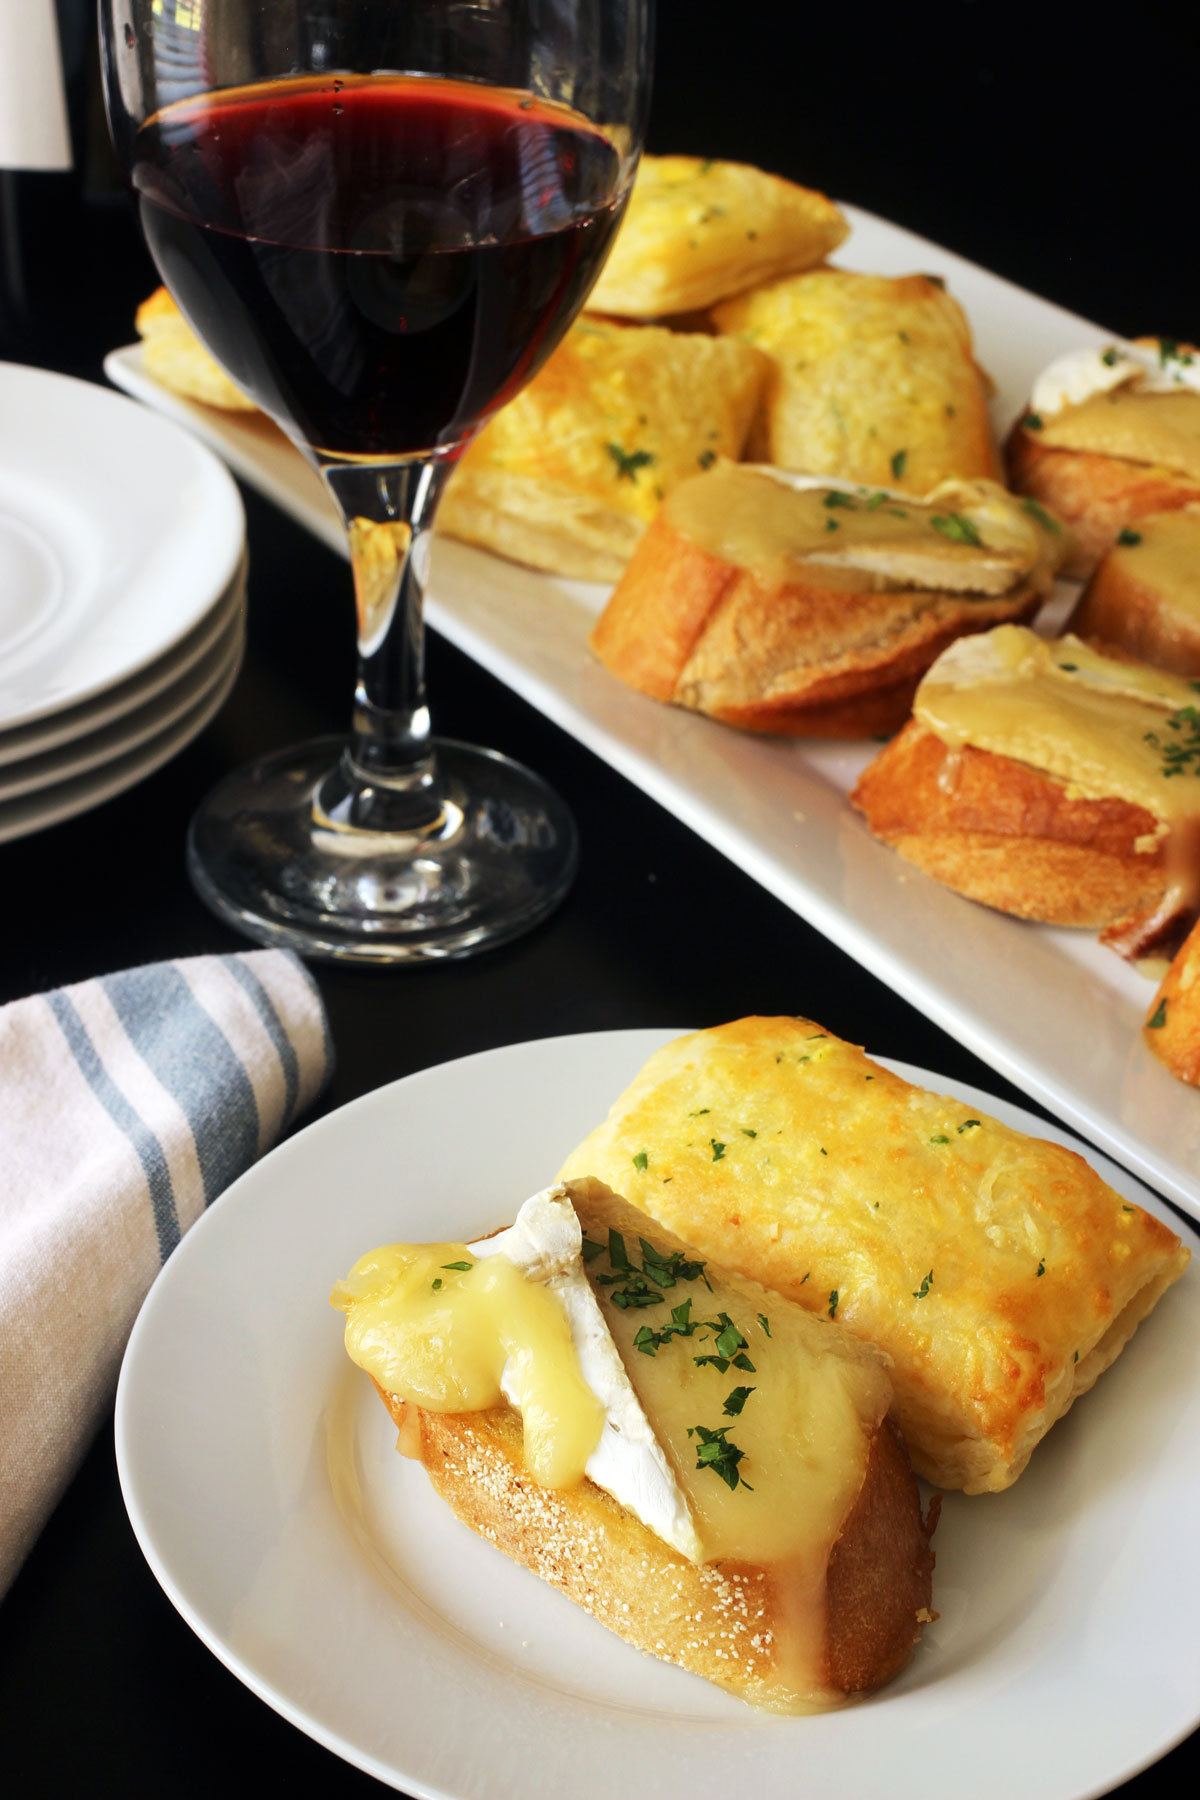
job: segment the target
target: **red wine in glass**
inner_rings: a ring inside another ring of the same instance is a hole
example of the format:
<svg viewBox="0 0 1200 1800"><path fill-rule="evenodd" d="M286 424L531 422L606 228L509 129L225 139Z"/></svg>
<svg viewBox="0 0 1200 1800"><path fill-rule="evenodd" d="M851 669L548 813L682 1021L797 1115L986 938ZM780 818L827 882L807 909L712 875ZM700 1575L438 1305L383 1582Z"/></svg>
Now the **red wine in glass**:
<svg viewBox="0 0 1200 1800"><path fill-rule="evenodd" d="M431 77L351 76L273 81L184 100L155 113L138 131L132 175L147 240L168 284L198 334L239 385L302 442L333 458L390 458L452 447L535 373L574 316L607 251L619 218L620 157L610 141L578 114L520 92Z"/></svg>

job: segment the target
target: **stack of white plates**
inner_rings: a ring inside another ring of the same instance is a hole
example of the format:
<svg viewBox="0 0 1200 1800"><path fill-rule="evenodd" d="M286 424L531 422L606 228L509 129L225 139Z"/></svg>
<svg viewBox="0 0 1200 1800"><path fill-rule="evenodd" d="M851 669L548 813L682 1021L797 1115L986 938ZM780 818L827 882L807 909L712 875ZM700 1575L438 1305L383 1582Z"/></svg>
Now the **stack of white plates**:
<svg viewBox="0 0 1200 1800"><path fill-rule="evenodd" d="M147 777L187 744L214 715L232 688L244 650L245 520L235 485L217 459L174 424L102 388L27 368L0 364L0 841L32 833L94 806Z"/></svg>

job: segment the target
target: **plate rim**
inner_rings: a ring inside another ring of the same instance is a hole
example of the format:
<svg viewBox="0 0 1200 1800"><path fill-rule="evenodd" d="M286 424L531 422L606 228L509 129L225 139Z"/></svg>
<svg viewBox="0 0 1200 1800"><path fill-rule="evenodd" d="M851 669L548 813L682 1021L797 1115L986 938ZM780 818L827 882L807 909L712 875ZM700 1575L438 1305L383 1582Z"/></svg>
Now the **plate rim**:
<svg viewBox="0 0 1200 1800"><path fill-rule="evenodd" d="M0 361L0 398L8 381L27 382L34 388L44 386L65 398L65 404L101 412L114 407L130 428L143 433L147 422L154 421L144 455L152 455L156 443L170 442L190 455L194 471L202 476L207 488L206 511L211 511L212 579L201 584L209 591L203 603L194 598L188 612L156 635L153 642L124 662L117 672L84 680L66 696L14 706L0 717L0 731L17 730L92 700L146 670L155 661L172 653L192 633L235 580L245 552L245 513L237 485L223 459L178 420L141 404L112 386L23 363Z"/></svg>
<svg viewBox="0 0 1200 1800"><path fill-rule="evenodd" d="M115 1421L116 1458L123 1499L140 1549L168 1599L204 1644L246 1687L297 1728L346 1761L387 1784L427 1800L461 1800L462 1788L430 1782L387 1762L314 1717L297 1700L260 1673L203 1618L156 1543L151 1523L142 1509L131 1470L133 1426L130 1395L143 1339L153 1332L161 1285L175 1261L173 1257L160 1273L138 1315L121 1365ZM313 1121L272 1150L218 1198L186 1236L237 1229L215 1221L236 1216L239 1205L252 1204L265 1165L290 1145L312 1133L345 1130L344 1120L358 1111L387 1104L388 1095L425 1079L450 1080L466 1066L488 1064L522 1050L551 1051L567 1046L582 1056L597 1042L627 1047L642 1060L654 1046L683 1034L678 1028L647 1026L559 1033L545 1038L521 1039L434 1063L355 1097ZM967 1082L892 1057L876 1059L903 1076L960 1096L970 1105L1007 1113L1074 1149L1079 1143L1071 1128L1037 1118L1025 1108ZM1095 1800L1160 1760L1195 1731L1200 1721L1200 1698L1187 1722L1097 1784L1064 1786L1057 1800ZM1169 1205L1130 1174L1084 1144L1082 1151L1105 1166L1096 1171L1107 1181L1115 1176L1120 1189L1148 1202L1148 1209L1171 1223L1191 1249L1200 1248L1200 1236L1191 1220L1180 1220ZM175 1256L186 1250L186 1239Z"/></svg>

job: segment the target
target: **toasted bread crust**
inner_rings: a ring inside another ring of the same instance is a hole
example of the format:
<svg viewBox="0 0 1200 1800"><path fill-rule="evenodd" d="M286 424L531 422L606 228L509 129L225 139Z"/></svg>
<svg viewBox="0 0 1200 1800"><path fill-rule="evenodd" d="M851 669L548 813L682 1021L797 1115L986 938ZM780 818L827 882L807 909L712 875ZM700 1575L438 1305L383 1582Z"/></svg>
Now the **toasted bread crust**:
<svg viewBox="0 0 1200 1800"><path fill-rule="evenodd" d="M1192 930L1172 962L1147 1014L1142 1033L1146 1044L1174 1075L1191 1085L1200 1085L1200 926L1199 922Z"/></svg>
<svg viewBox="0 0 1200 1800"><path fill-rule="evenodd" d="M591 646L605 667L639 690L749 730L794 735L852 737L897 730L908 716L918 681L951 641L1005 622L1025 622L1035 614L1042 598L1031 581L998 598L986 599L908 589L875 590L792 582L774 587L755 571L740 568L695 545L660 515L646 533L592 635Z"/></svg>
<svg viewBox="0 0 1200 1800"><path fill-rule="evenodd" d="M1093 800L1070 798L1063 782L1010 758L970 747L952 753L935 734L915 720L864 769L851 798L875 834L924 871L971 898L1017 916L1056 924L1100 929L1158 905L1167 881L1162 843L1139 852L1137 844L1154 838L1158 823L1147 811L1118 798Z"/></svg>
<svg viewBox="0 0 1200 1800"><path fill-rule="evenodd" d="M1200 519L1195 520L1195 565L1184 582L1156 581L1143 575L1136 558L1119 548L1105 555L1064 628L1105 649L1121 651L1153 666L1186 677L1200 676L1200 613L1196 611L1195 590L1200 571ZM1193 515L1174 512L1173 522L1178 528L1190 523ZM1143 531L1150 532L1150 524L1144 521Z"/></svg>
<svg viewBox="0 0 1200 1800"><path fill-rule="evenodd" d="M1034 498L1048 507L1071 528L1075 549L1060 573L1072 578L1087 579L1126 525L1147 514L1175 509L1200 499L1200 484L1190 477L1159 467L1101 454L1047 446L1018 422L1005 445L1009 482L1014 491Z"/></svg>
<svg viewBox="0 0 1200 1800"><path fill-rule="evenodd" d="M519 1415L505 1406L487 1412L455 1415L420 1412L420 1456L435 1489L465 1523L639 1649L704 1677L760 1707L785 1707L787 1693L774 1659L782 1606L770 1571L743 1565L690 1563L588 1479L569 1490L547 1490L533 1481L524 1462ZM827 1683L836 1694L848 1695L879 1686L906 1663L929 1613L933 1554L928 1544L935 1520L924 1521L902 1438L889 1417L871 1441L862 1489L829 1560ZM403 1399L380 1392L398 1426L406 1426L409 1410Z"/></svg>

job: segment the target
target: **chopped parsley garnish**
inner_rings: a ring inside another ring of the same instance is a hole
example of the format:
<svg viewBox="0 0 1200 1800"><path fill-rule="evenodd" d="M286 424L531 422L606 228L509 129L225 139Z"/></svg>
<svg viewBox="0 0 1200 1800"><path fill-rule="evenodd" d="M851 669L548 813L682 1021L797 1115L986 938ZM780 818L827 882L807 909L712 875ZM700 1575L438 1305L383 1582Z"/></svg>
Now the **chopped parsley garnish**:
<svg viewBox="0 0 1200 1800"><path fill-rule="evenodd" d="M973 1128L981 1128L981 1121L972 1117L964 1122L957 1128L959 1135Z"/></svg>
<svg viewBox="0 0 1200 1800"><path fill-rule="evenodd" d="M873 511L885 503L888 497L885 491L880 490L872 494L866 502L866 510Z"/></svg>
<svg viewBox="0 0 1200 1800"><path fill-rule="evenodd" d="M811 1271L806 1273L801 1282L800 1285L804 1285L808 1281L810 1277Z"/></svg>
<svg viewBox="0 0 1200 1800"><path fill-rule="evenodd" d="M627 479L636 484L638 471L653 464L656 460L653 454L641 448L628 453L617 444L610 443L604 446L616 465L617 479Z"/></svg>
<svg viewBox="0 0 1200 1800"><path fill-rule="evenodd" d="M899 449L892 456L890 460L891 471L894 479L899 480L904 476L907 460L907 449Z"/></svg>
<svg viewBox="0 0 1200 1800"><path fill-rule="evenodd" d="M756 1130L742 1127L744 1128L739 1128L742 1134L752 1139L756 1139L758 1134Z"/></svg>
<svg viewBox="0 0 1200 1800"><path fill-rule="evenodd" d="M634 1168L640 1172L645 1172L648 1165L648 1155L645 1150L641 1150L632 1156L632 1164Z"/></svg>
<svg viewBox="0 0 1200 1800"><path fill-rule="evenodd" d="M1167 1014L1167 1001L1164 997L1147 1023L1147 1029L1159 1029L1165 1026ZM1132 1210L1128 1208L1124 1210Z"/></svg>
<svg viewBox="0 0 1200 1800"><path fill-rule="evenodd" d="M765 1314L759 1313L757 1317L758 1322L766 1335L771 1337L769 1322Z"/></svg>
<svg viewBox="0 0 1200 1800"><path fill-rule="evenodd" d="M711 1109L705 1107L687 1115L689 1117L699 1117L709 1113Z"/></svg>
<svg viewBox="0 0 1200 1800"><path fill-rule="evenodd" d="M629 1270L632 1266L629 1260L624 1238L622 1234L611 1227L608 1234L608 1251L610 1262L614 1270Z"/></svg>
<svg viewBox="0 0 1200 1800"><path fill-rule="evenodd" d="M460 1260L441 1265L442 1268L449 1271L469 1271L474 1265L469 1261L464 1261Z"/></svg>
<svg viewBox="0 0 1200 1800"><path fill-rule="evenodd" d="M639 1242L642 1252L644 1273L661 1287L675 1286L677 1280L692 1281L703 1276L707 1285L707 1279L704 1275L704 1263L699 1260L686 1260L683 1251L676 1251L665 1256L646 1240L639 1236Z"/></svg>
<svg viewBox="0 0 1200 1800"><path fill-rule="evenodd" d="M1060 670L1064 672L1078 672L1078 664L1064 662L1057 665Z"/></svg>
<svg viewBox="0 0 1200 1800"><path fill-rule="evenodd" d="M1045 1270L1045 1260L1044 1258L1040 1260L1036 1273L1038 1278L1044 1276Z"/></svg>
<svg viewBox="0 0 1200 1800"><path fill-rule="evenodd" d="M1078 1364L1079 1357L1079 1353L1077 1349L1074 1353L1074 1363Z"/></svg>
<svg viewBox="0 0 1200 1800"><path fill-rule="evenodd" d="M825 520L825 531L835 531L840 529L840 522L831 517Z"/></svg>
<svg viewBox="0 0 1200 1800"><path fill-rule="evenodd" d="M1106 366L1111 368L1116 365L1120 352L1114 347L1105 351L1101 356L1100 360Z"/></svg>
<svg viewBox="0 0 1200 1800"><path fill-rule="evenodd" d="M946 515L934 515L931 520L932 527L949 540L974 547L982 547L982 540L974 523L959 513L953 512Z"/></svg>
<svg viewBox="0 0 1200 1800"><path fill-rule="evenodd" d="M831 1319L835 1319L839 1302L839 1293L837 1289L830 1291L828 1306L828 1315Z"/></svg>
<svg viewBox="0 0 1200 1800"><path fill-rule="evenodd" d="M756 1390L749 1386L740 1386L731 1391L723 1405L723 1412L730 1417L740 1415L749 1396Z"/></svg>
<svg viewBox="0 0 1200 1800"><path fill-rule="evenodd" d="M582 1241L582 1255L585 1263L589 1263L605 1253L604 1246L583 1236Z"/></svg>
<svg viewBox="0 0 1200 1800"><path fill-rule="evenodd" d="M1048 511L1032 498L1025 498L1022 503L1023 509L1044 529L1055 535L1061 534L1061 527Z"/></svg>
<svg viewBox="0 0 1200 1800"><path fill-rule="evenodd" d="M726 1144L712 1138L710 1142L713 1154L711 1159L715 1162L720 1160L724 1157L726 1149Z"/></svg>
<svg viewBox="0 0 1200 1800"><path fill-rule="evenodd" d="M721 1312L716 1319L697 1321L697 1327L717 1332L713 1352L692 1358L697 1367L712 1366L724 1375L731 1365L747 1372L756 1372L755 1366L745 1353L747 1341L726 1313Z"/></svg>
<svg viewBox="0 0 1200 1800"><path fill-rule="evenodd" d="M941 1134L935 1134L928 1140L931 1145L943 1145L948 1144L951 1140L947 1135Z"/></svg>
<svg viewBox="0 0 1200 1800"><path fill-rule="evenodd" d="M1117 539L1118 545L1125 547L1134 547L1142 542L1141 534L1125 526L1119 533Z"/></svg>
<svg viewBox="0 0 1200 1800"><path fill-rule="evenodd" d="M706 448L697 459L699 466L702 470L706 470L713 464L716 459L716 453L710 448Z"/></svg>
<svg viewBox="0 0 1200 1800"><path fill-rule="evenodd" d="M923 1279L918 1290L913 1292L913 1298L919 1300L926 1297L933 1283L934 1277L934 1273L932 1268Z"/></svg>
<svg viewBox="0 0 1200 1800"><path fill-rule="evenodd" d="M828 509L843 508L857 511L857 502L850 494L835 489L828 492L824 497L823 506Z"/></svg>
<svg viewBox="0 0 1200 1800"><path fill-rule="evenodd" d="M440 1277L433 1279L432 1286L432 1291L436 1292L440 1290L444 1284Z"/></svg>
<svg viewBox="0 0 1200 1800"><path fill-rule="evenodd" d="M719 1476L731 1490L736 1489L741 1480L737 1465L743 1460L744 1452L727 1438L728 1426L714 1431L702 1426L688 1427L688 1435L698 1438L696 1469L710 1469ZM742 1482L750 1492L749 1484Z"/></svg>
<svg viewBox="0 0 1200 1800"><path fill-rule="evenodd" d="M1154 746L1162 755L1163 766L1160 772L1166 778L1187 773L1200 774L1200 709L1191 704L1169 715L1166 721L1167 729L1180 735L1173 741L1163 741L1156 732L1144 733L1145 741Z"/></svg>
<svg viewBox="0 0 1200 1800"><path fill-rule="evenodd" d="M671 1322L656 1331L648 1326L642 1326L634 1336L635 1347L643 1353L652 1356L675 1335L690 1336L696 1328L696 1322L692 1321L690 1315L692 1302L690 1297L678 1306L672 1308Z"/></svg>
<svg viewBox="0 0 1200 1800"><path fill-rule="evenodd" d="M1041 417L1033 412L1027 412L1022 419L1022 424L1025 428L1030 430L1039 431L1043 429L1043 421Z"/></svg>
<svg viewBox="0 0 1200 1800"><path fill-rule="evenodd" d="M1162 337L1159 342L1160 365L1164 367L1170 361L1177 361L1184 365L1190 365L1194 359L1192 354L1180 350L1178 340L1170 337Z"/></svg>
<svg viewBox="0 0 1200 1800"><path fill-rule="evenodd" d="M1122 1207L1122 1211L1128 1213L1132 1213L1134 1209L1131 1205L1123 1204Z"/></svg>

